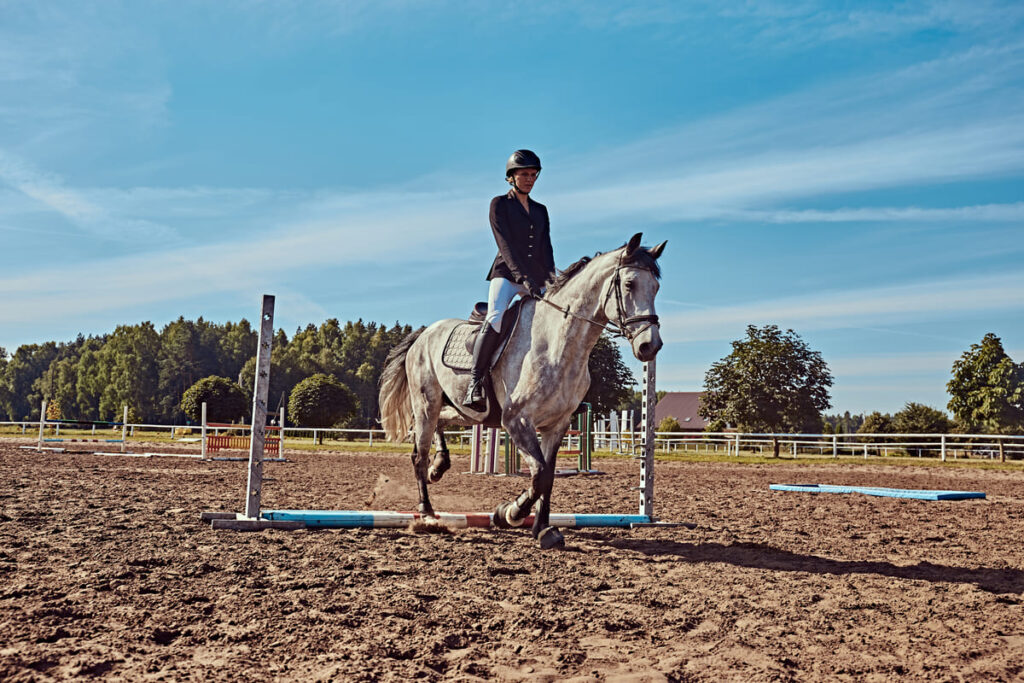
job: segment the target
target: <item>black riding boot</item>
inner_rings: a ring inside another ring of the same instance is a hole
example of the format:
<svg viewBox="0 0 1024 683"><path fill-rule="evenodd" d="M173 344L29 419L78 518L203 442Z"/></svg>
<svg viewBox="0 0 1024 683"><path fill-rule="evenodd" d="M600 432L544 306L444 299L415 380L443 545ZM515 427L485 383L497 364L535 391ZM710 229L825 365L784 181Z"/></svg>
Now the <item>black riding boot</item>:
<svg viewBox="0 0 1024 683"><path fill-rule="evenodd" d="M484 386L484 379L488 373L492 356L500 338L499 334L489 323L484 322L474 342L473 355L473 362L470 387L465 399L463 405L477 411L483 411L486 407L486 396Z"/></svg>

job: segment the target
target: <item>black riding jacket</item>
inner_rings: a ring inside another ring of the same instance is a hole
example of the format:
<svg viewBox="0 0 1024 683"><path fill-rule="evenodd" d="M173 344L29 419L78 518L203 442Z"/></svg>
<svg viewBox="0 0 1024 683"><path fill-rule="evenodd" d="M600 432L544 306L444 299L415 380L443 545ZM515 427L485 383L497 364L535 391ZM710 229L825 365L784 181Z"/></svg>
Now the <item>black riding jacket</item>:
<svg viewBox="0 0 1024 683"><path fill-rule="evenodd" d="M498 248L498 252L487 276L487 280L500 277L519 283L531 283L539 287L555 274L548 213L544 205L528 199L530 210L528 214L511 189L508 194L495 197L490 203L490 223Z"/></svg>

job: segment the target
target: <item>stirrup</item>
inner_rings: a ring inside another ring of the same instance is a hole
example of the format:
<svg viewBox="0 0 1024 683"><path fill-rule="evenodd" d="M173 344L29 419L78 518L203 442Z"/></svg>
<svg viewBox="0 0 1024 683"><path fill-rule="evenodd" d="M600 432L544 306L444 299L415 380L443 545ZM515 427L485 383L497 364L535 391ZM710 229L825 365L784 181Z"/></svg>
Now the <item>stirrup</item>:
<svg viewBox="0 0 1024 683"><path fill-rule="evenodd" d="M472 383L462 404L464 407L468 407L478 411L484 410L486 406L486 393L482 380L477 382Z"/></svg>

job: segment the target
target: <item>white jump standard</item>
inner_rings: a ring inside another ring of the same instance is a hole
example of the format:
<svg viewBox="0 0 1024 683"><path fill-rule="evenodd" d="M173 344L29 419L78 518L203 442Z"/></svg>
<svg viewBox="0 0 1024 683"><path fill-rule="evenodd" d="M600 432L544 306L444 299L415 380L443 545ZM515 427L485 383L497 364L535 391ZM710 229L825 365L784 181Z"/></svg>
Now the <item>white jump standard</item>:
<svg viewBox="0 0 1024 683"><path fill-rule="evenodd" d="M66 452L65 447L49 446L44 446L44 443L120 443L120 452L116 455L126 455L125 448L127 436L128 410L127 404L123 409L123 418L120 423L103 421L81 420L83 421L47 420L47 411L48 401L44 399L41 405L38 439L36 446L20 446L21 449L29 450L59 452ZM68 424L116 426L121 426L121 439L101 439L68 437L62 438L58 436L47 438L44 433L48 425L53 425L59 434L60 424Z"/></svg>

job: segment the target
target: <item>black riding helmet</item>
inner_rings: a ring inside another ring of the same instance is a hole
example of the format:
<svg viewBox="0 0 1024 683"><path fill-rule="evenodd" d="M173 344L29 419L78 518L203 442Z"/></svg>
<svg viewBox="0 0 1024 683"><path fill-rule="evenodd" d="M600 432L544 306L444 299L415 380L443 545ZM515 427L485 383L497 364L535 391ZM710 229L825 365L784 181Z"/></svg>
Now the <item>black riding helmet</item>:
<svg viewBox="0 0 1024 683"><path fill-rule="evenodd" d="M525 149L521 149L515 151L509 158L506 164L506 178L510 178L515 170L529 168L534 168L541 171L541 163L539 158L534 152Z"/></svg>

